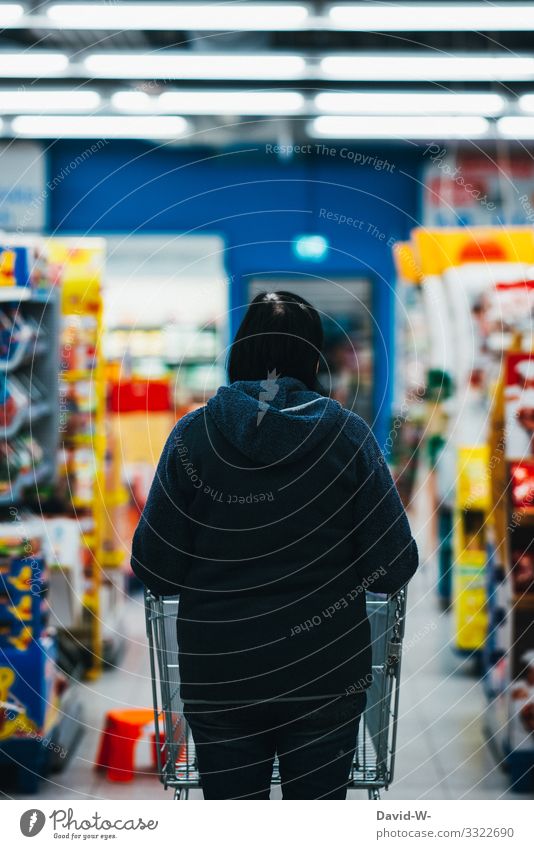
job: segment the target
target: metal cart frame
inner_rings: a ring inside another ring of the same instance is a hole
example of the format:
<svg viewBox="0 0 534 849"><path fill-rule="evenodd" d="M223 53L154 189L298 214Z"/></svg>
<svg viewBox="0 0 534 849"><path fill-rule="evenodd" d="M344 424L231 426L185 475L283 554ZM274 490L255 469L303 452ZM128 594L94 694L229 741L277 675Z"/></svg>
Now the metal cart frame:
<svg viewBox="0 0 534 849"><path fill-rule="evenodd" d="M391 596L366 593L367 612L371 628L373 681L367 692L367 705L360 722L356 749L348 785L348 789L366 789L369 799L380 799L380 789L387 789L393 780L395 760L400 684L401 659L406 609L406 588ZM158 774L165 789L174 788L174 799L188 799L190 789L201 789L201 783L197 765L194 743L183 713L183 703L180 697L180 687L176 625L179 601L177 597L156 597L146 590L145 595L146 626L148 639L155 719L155 732ZM278 765L275 759L272 784L280 783Z"/></svg>

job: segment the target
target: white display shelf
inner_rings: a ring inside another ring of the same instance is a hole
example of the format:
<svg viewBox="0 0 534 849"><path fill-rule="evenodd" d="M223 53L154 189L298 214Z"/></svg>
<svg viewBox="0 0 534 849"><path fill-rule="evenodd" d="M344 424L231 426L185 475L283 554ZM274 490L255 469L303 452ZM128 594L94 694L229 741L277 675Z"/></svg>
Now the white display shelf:
<svg viewBox="0 0 534 849"><path fill-rule="evenodd" d="M0 303L34 302L37 303L46 303L51 296L52 289L35 289L29 286L24 286L4 287L0 286Z"/></svg>

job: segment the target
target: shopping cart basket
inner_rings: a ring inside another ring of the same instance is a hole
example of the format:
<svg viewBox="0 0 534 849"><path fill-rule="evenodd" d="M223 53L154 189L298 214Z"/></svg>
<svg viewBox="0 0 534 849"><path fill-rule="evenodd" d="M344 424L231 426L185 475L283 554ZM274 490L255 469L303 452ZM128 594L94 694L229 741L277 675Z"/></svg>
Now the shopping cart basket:
<svg viewBox="0 0 534 849"><path fill-rule="evenodd" d="M371 629L373 681L367 692L367 705L360 724L356 749L348 786L352 789L366 789L370 799L380 799L380 789L387 789L393 779L396 743L402 642L404 630L407 591L403 589L390 597L367 593L367 611ZM164 788L174 788L174 799L187 799L190 789L201 787L193 739L183 715L183 703L180 697L180 687L176 625L179 601L177 597L155 597L148 590L145 594L145 604L155 716L155 731L158 771ZM273 783L280 783L279 766L276 761L273 770Z"/></svg>

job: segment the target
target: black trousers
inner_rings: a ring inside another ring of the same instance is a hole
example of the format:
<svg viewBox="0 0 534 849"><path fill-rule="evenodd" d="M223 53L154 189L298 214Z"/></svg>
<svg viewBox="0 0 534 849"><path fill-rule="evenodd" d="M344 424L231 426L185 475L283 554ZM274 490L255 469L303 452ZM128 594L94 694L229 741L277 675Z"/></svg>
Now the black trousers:
<svg viewBox="0 0 534 849"><path fill-rule="evenodd" d="M265 702L251 705L186 704L184 711L195 741L204 799L269 799L274 757L278 755L283 799L345 799L350 770L354 755L358 726L366 701L365 692L319 701Z"/></svg>

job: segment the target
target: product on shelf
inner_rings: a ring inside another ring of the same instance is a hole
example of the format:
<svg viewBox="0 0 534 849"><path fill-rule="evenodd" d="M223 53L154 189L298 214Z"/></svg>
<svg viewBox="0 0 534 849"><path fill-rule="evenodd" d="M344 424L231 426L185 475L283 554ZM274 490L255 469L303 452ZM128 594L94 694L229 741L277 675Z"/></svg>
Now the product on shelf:
<svg viewBox="0 0 534 849"><path fill-rule="evenodd" d="M54 273L48 253L46 240L39 236L31 237L24 235L0 234L0 288L5 290L15 288L32 290L47 295L54 282Z"/></svg>
<svg viewBox="0 0 534 849"><path fill-rule="evenodd" d="M61 488L59 492L65 505L71 505L74 509L85 508L89 509L95 500L97 483L97 469L96 460L93 448L89 446L64 446L60 453Z"/></svg>
<svg viewBox="0 0 534 849"><path fill-rule="evenodd" d="M0 368L4 371L10 371L16 368L24 361L34 358L44 352L47 346L46 329L39 326L38 320L30 315L23 317L19 305L0 309ZM0 289L0 297L2 293Z"/></svg>
<svg viewBox="0 0 534 849"><path fill-rule="evenodd" d="M492 521L489 527L488 590L490 622L485 655L486 669L486 689L490 700L486 715L487 728L509 769L516 790L528 789L528 774L534 764L534 736L531 721L534 711L531 662L534 652L534 454L530 435L530 364L534 351L522 349L522 338L516 334L512 350L505 355L502 371L493 402L490 443L492 454L490 463L492 499Z"/></svg>
<svg viewBox="0 0 534 849"><path fill-rule="evenodd" d="M486 600L486 546L487 524L490 505L490 493L488 469L489 453L486 445L462 447L458 448L458 461L456 499L454 518L455 532L453 537L455 562L453 571L452 594L455 623L455 644L458 649L468 651L481 651L486 639L488 624Z"/></svg>
<svg viewBox="0 0 534 849"><path fill-rule="evenodd" d="M113 566L122 566L125 553L121 550L119 559L107 514L115 495L106 489L106 454L108 439L106 420L106 374L101 347L103 315L102 280L104 257L104 243L97 239L54 239L49 242L49 253L61 282L60 433L59 480L56 494L63 505L64 513L80 523L91 523L91 531L81 536L81 553L83 586L82 601L83 632L88 662L86 673L90 678L99 675L104 660L113 660L117 653L119 641L122 591L113 595L113 604L108 604L110 582L121 588L124 583L124 573L118 569L111 582L107 570ZM69 605L68 593L63 586L65 607Z"/></svg>
<svg viewBox="0 0 534 849"><path fill-rule="evenodd" d="M511 772L514 789L527 789L529 772L534 768L534 661L534 340L532 330L534 315L534 230L529 227L416 228L403 256L406 277L420 275L413 285L419 286L429 335L422 348L427 367L424 397L434 403L423 405L431 468L437 476L434 507L439 510L440 590L452 596L455 647L471 656L475 652L485 665L484 686L489 698L485 726ZM445 587L443 565L450 564L452 587ZM411 306L417 319L417 302Z"/></svg>
<svg viewBox="0 0 534 849"><path fill-rule="evenodd" d="M0 244L0 287L4 287L8 288L20 286L21 287L30 286L31 282L31 249L26 246L4 244Z"/></svg>
<svg viewBox="0 0 534 849"><path fill-rule="evenodd" d="M57 438L54 398L57 392L56 383L58 350L55 343L57 299L53 291L45 292L46 298L31 288L10 286L5 288L0 287L0 426L3 438L0 444L0 506L20 503L24 497L37 497L37 485L51 481L54 475ZM20 300L17 294L21 292L27 296Z"/></svg>
<svg viewBox="0 0 534 849"><path fill-rule="evenodd" d="M80 524L75 518L61 517L46 517L45 522L46 533L44 545L49 566L50 602L50 612L51 620L58 628L79 629L82 622L83 600L85 590L83 570L83 549L84 545L83 534Z"/></svg>
<svg viewBox="0 0 534 849"><path fill-rule="evenodd" d="M474 227L469 229L459 228L417 228L412 235L411 247L415 263L421 274L421 285L429 332L428 363L428 381L433 371L442 374L453 390L445 393L446 380L439 386L441 418L433 413L425 428L432 433L437 450L432 452L437 476L436 506L440 514L445 510L456 511L456 520L452 522L453 547L456 559L452 567L452 598L455 611L455 643L458 649L481 652L485 642L486 603L485 538L465 540L465 523L474 520L472 507L461 507L463 498L457 490L467 476L480 474L481 488L487 488L489 473L474 466L477 450L486 451L489 442L491 398L499 375L502 354L511 343L514 334L530 317L533 300L530 272L534 257L534 233L531 228ZM517 430L522 427L522 443L528 444L528 405L524 403L520 416L511 426ZM445 552L450 552L451 523L441 520L439 526L443 531L441 561L446 562ZM470 454L467 466L461 462L462 452ZM488 524L485 516L480 519L482 528ZM456 466L459 472L455 479L451 472ZM465 557L475 558L476 562L466 562Z"/></svg>
<svg viewBox="0 0 534 849"><path fill-rule="evenodd" d="M50 628L49 585L48 566L43 546L44 525L37 517L16 512L11 519L0 524L0 750L6 752L20 769L27 758L17 744L21 742L26 746L32 746L31 769L26 775L26 786L31 785L28 789L35 791L39 776L44 772L53 747L52 741L61 720L59 702L64 680L56 665L56 641Z"/></svg>
<svg viewBox="0 0 534 849"><path fill-rule="evenodd" d="M94 367L97 349L99 328L97 318L94 314L86 315L64 313L61 336L61 370L76 372L89 371Z"/></svg>
<svg viewBox="0 0 534 849"><path fill-rule="evenodd" d="M401 499L406 507L411 503L419 457L419 448L427 422L425 417L426 383L426 365L427 325L420 284L421 278L410 244L404 242L394 245L394 256L397 275L397 286L395 304L395 361L396 365L394 391L392 406L390 436L385 447L388 453L388 458Z"/></svg>

